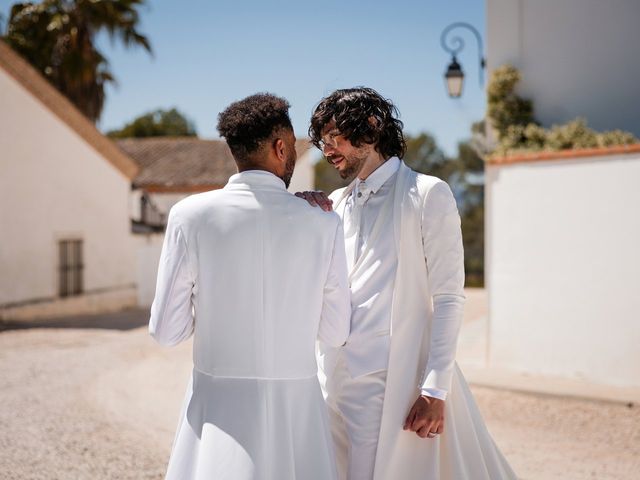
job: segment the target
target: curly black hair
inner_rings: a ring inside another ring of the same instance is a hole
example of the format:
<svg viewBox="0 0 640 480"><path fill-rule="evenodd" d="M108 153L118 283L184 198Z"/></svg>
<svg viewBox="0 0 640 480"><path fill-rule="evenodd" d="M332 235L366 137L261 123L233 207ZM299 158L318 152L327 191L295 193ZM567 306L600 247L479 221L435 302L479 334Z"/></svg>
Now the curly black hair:
<svg viewBox="0 0 640 480"><path fill-rule="evenodd" d="M269 93L258 93L233 103L218 115L217 129L221 136L225 138L236 161L241 163L250 161L250 157L259 149L263 142L271 138L280 128L293 129L288 112L290 105L288 101Z"/></svg>
<svg viewBox="0 0 640 480"><path fill-rule="evenodd" d="M339 132L355 146L359 147L363 144L374 144L376 149L383 157L388 158L394 156L403 157L406 150L406 143L402 132L403 124L398 118L398 111L391 101L384 98L373 89L365 87L354 88L337 90L327 97L323 98L314 111L309 129L309 135L312 142L317 148L321 149L321 137L323 128L333 120Z"/></svg>

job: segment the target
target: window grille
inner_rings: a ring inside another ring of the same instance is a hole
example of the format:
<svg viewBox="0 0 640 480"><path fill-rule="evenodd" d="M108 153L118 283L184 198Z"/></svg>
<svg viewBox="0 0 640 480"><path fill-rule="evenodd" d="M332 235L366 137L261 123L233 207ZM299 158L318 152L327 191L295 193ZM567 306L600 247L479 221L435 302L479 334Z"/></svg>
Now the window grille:
<svg viewBox="0 0 640 480"><path fill-rule="evenodd" d="M83 244L82 240L63 240L59 242L59 295L63 297L82 294L83 289Z"/></svg>

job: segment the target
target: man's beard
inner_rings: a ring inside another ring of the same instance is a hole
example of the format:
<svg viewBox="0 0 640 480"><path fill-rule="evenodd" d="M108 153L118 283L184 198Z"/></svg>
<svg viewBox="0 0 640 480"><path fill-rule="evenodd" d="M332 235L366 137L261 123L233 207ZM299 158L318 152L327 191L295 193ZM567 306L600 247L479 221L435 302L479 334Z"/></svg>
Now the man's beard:
<svg viewBox="0 0 640 480"><path fill-rule="evenodd" d="M344 156L344 160L345 166L343 170L338 170L340 177L345 180L348 179L352 179L361 169L367 157L366 154L360 155L354 153L348 157Z"/></svg>
<svg viewBox="0 0 640 480"><path fill-rule="evenodd" d="M295 154L291 154L287 159L285 165L285 170L281 179L284 181L286 188L289 188L290 184L294 171L296 160Z"/></svg>

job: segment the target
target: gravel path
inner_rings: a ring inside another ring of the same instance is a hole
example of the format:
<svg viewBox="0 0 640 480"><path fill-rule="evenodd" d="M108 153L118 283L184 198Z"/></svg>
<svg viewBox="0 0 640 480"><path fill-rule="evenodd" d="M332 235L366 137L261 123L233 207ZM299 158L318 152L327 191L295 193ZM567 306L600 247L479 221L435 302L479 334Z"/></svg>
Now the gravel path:
<svg viewBox="0 0 640 480"><path fill-rule="evenodd" d="M171 350L155 345L141 325L145 320L144 312L129 312L120 315L57 323L60 328L11 329L0 331L0 479L162 479L191 364L189 342ZM604 479L640 479L640 408L608 403L526 394L473 387L474 393L494 438L522 479ZM100 328L108 324L116 325L119 330Z"/></svg>
<svg viewBox="0 0 640 480"><path fill-rule="evenodd" d="M61 330L40 329L2 332L0 336L0 479L163 479L166 449L155 448L138 432L118 421L108 412L96 407L87 397L96 375L113 368L118 369L126 368L127 348L137 348L126 338L130 333L93 330Z"/></svg>

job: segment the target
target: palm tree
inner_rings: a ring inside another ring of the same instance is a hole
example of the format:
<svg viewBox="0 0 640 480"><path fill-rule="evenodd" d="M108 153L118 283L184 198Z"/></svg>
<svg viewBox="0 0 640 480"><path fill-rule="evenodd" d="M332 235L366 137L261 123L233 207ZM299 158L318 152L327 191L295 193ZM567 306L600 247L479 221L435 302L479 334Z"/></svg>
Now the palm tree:
<svg viewBox="0 0 640 480"><path fill-rule="evenodd" d="M112 39L118 39L126 46L141 46L151 53L151 47L147 38L138 32L139 16L137 9L144 4L146 0L45 0L39 3L17 3L12 6L4 40L23 56L47 78L89 118L94 122L99 119L104 104L106 83L116 81L109 69L108 61L95 45L95 36L104 29Z"/></svg>

